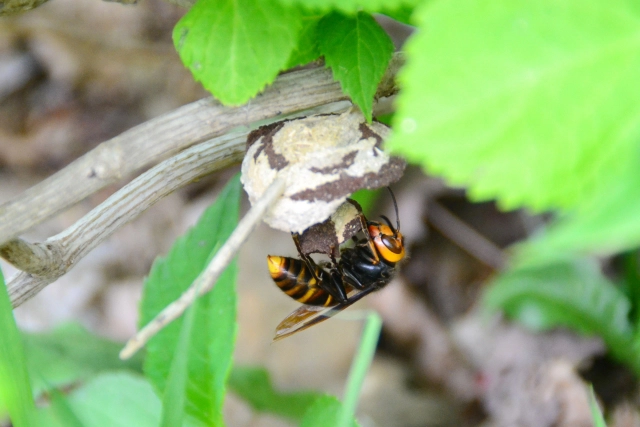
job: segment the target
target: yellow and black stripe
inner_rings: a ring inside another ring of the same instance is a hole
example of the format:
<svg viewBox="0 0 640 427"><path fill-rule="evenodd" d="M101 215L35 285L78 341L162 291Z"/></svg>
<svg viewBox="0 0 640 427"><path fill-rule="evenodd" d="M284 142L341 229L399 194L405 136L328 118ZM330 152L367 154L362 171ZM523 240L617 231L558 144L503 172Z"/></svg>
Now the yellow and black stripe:
<svg viewBox="0 0 640 427"><path fill-rule="evenodd" d="M298 259L286 257L274 256L269 255L267 258L269 271L272 278L278 287L289 296L299 302L304 304L318 306L332 306L336 304L335 300L330 294L320 287L304 261ZM329 280L325 271L318 267L315 272L317 277L322 281Z"/></svg>

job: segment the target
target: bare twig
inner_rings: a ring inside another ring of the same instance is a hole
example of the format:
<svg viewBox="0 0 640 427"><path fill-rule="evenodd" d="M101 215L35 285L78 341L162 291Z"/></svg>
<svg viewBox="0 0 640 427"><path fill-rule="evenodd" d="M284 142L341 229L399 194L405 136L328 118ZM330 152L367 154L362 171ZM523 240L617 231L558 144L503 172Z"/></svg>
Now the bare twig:
<svg viewBox="0 0 640 427"><path fill-rule="evenodd" d="M435 202L430 202L428 210L428 219L430 223L444 235L450 239L467 252L482 262L489 266L499 270L505 266L505 256L500 248L479 233L439 204Z"/></svg>
<svg viewBox="0 0 640 427"><path fill-rule="evenodd" d="M346 99L338 83L334 82L330 71L323 68L314 68L296 71L282 75L260 95L246 105L239 107L224 107L211 98L198 101L146 122L100 145L63 169L25 192L15 199L0 206L0 244L13 239L38 224L75 204L89 195L141 169L173 155L194 144L222 135L239 126L246 126L263 120L278 118L295 112ZM393 77L403 61L401 56L396 54L377 93L378 97L389 96L397 91Z"/></svg>
<svg viewBox="0 0 640 427"><path fill-rule="evenodd" d="M180 298L172 303L164 309L150 322L138 332L136 336L129 340L120 353L120 358L127 359L144 346L146 342L169 323L177 318L192 304L196 297L210 291L221 274L236 254L249 235L261 220L265 213L278 199L285 190L285 180L280 177L276 177L259 200L255 203L239 223L229 238L216 254L207 267Z"/></svg>

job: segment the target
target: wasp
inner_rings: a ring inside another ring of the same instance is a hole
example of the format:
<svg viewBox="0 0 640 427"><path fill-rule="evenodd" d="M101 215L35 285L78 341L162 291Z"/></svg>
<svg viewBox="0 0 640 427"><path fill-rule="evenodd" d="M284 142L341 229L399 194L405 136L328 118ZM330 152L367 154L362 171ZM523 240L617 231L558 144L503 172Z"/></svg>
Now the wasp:
<svg viewBox="0 0 640 427"><path fill-rule="evenodd" d="M403 236L400 231L400 224L395 197L389 188L394 204L396 216L395 228L386 216L381 216L386 224L367 220L357 202L346 199L357 208L363 237L353 237L354 246L341 249L338 261L331 250L329 254L332 263L317 263L307 254L302 251L297 234L291 234L301 259L268 255L267 259L270 275L278 287L286 294L304 305L293 312L277 326L274 341L287 337L326 320L350 306L365 296L386 286L394 276L396 269L396 264L404 258L405 252Z"/></svg>

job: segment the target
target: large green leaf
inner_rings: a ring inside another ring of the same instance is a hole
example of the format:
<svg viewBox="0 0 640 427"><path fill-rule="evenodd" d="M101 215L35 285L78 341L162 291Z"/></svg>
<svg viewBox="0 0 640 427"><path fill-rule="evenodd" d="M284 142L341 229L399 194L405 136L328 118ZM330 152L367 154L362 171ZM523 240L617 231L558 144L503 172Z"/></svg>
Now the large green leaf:
<svg viewBox="0 0 640 427"><path fill-rule="evenodd" d="M300 421L306 412L322 394L315 392L308 391L288 392L280 392L273 387L269 374L264 368L250 367L234 367L229 378L229 388L235 393L246 401L254 410L262 412L267 412Z"/></svg>
<svg viewBox="0 0 640 427"><path fill-rule="evenodd" d="M279 71L283 69L293 50L297 45L301 26L300 13L296 7L285 7L275 0L199 0L179 22L174 29L173 35L174 43L182 61L192 72L196 80L201 81L204 87L224 104L233 105L243 104L275 79Z"/></svg>
<svg viewBox="0 0 640 427"><path fill-rule="evenodd" d="M152 386L143 378L137 375L122 372L118 373L103 374L93 379L69 395L63 404L65 413L61 413L60 408L50 406L39 410L38 427L70 427L70 420L80 420L83 427L158 427L160 420L160 401L154 392Z"/></svg>
<svg viewBox="0 0 640 427"><path fill-rule="evenodd" d="M28 370L32 379L32 386L36 395L52 387L62 388L79 381L85 380L101 372L109 370L118 370L127 369L142 372L142 353L126 361L119 360L118 353L123 345L96 336L90 333L78 324L71 323L56 327L53 331L42 333L22 333L26 351Z"/></svg>
<svg viewBox="0 0 640 427"><path fill-rule="evenodd" d="M614 356L630 365L636 372L640 374L640 355L632 344L633 340L633 327L629 321L630 302L620 290L602 275L596 263L587 259L556 259L547 262L516 266L502 274L496 279L485 295L485 306L494 309L502 309L510 316L516 318L525 324L536 329L544 329L559 326L569 327L585 334L601 336Z"/></svg>
<svg viewBox="0 0 640 427"><path fill-rule="evenodd" d="M393 53L394 48L390 38L374 19L371 15L365 12L360 12L353 17L332 13L325 16L318 24L317 32L320 51L324 56L326 64L331 68L335 79L341 83L342 88L360 108L367 120L371 121L373 100L377 87L388 65Z"/></svg>
<svg viewBox="0 0 640 427"><path fill-rule="evenodd" d="M527 206L537 211L552 208L570 208L609 185L608 176L638 158L638 139L640 135L640 86L636 83L640 72L640 8L634 0L594 0L586 3L566 0L513 1L466 0L445 0L425 3L414 13L420 29L406 45L407 65L399 77L403 89L394 123L394 134L387 147L422 166L430 173L442 175L452 184L468 186L470 196L477 200L497 198L503 208Z"/></svg>
<svg viewBox="0 0 640 427"><path fill-rule="evenodd" d="M230 368L236 331L236 309L235 288L236 266L235 261L222 275L212 291L201 297L194 309L194 325L188 348L177 348L183 319L176 320L150 341L147 346L147 356L144 366L145 373L160 392L164 394L171 365L176 352L188 352L187 412L207 425L222 425L222 407L225 391L225 383ZM235 227L238 217L240 185L237 175L227 185L214 204L204 212L197 225L176 241L166 258L155 261L145 285L141 308L141 324L145 324L167 305L178 298L185 291L204 268L213 255L212 251L226 240Z"/></svg>
<svg viewBox="0 0 640 427"><path fill-rule="evenodd" d="M627 165L622 165L618 170L612 171L609 176L603 177L603 184L587 197L579 206L560 218L536 239L528 242L522 250L536 253L542 257L551 252L587 252L607 255L638 247L640 243L640 177L640 171L636 164L636 159L640 159L640 153L630 158Z"/></svg>
<svg viewBox="0 0 640 427"><path fill-rule="evenodd" d="M8 414L14 427L26 427L33 426L33 415L35 410L30 382L27 370L25 353L22 340L15 323L12 306L6 288L2 272L0 269L0 329L2 336L0 340L0 418Z"/></svg>

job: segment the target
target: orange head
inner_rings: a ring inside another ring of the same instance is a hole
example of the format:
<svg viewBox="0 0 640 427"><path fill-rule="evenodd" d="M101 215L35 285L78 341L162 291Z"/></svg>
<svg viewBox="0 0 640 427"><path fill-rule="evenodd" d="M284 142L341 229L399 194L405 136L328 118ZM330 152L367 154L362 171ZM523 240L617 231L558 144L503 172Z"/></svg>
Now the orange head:
<svg viewBox="0 0 640 427"><path fill-rule="evenodd" d="M381 258L390 263L396 263L403 259L405 255L405 251L403 237L399 230L395 229L388 225L381 224L374 222L370 222L368 226L368 230L374 245Z"/></svg>

